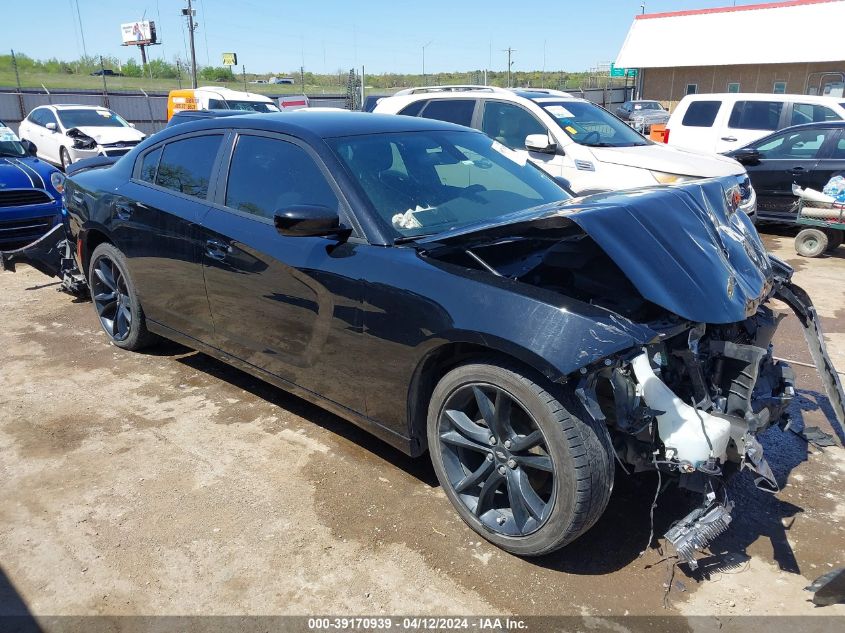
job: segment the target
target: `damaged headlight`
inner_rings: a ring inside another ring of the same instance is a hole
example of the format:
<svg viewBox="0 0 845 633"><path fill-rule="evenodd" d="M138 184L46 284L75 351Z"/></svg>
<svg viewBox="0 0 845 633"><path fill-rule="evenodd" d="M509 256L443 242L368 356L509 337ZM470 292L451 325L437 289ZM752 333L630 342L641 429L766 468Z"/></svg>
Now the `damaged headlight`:
<svg viewBox="0 0 845 633"><path fill-rule="evenodd" d="M696 180L699 177L680 174L676 174L652 170L649 170L658 183L666 185L673 184L679 184L685 182Z"/></svg>
<svg viewBox="0 0 845 633"><path fill-rule="evenodd" d="M66 133L67 136L73 139L73 149L83 149L85 150L96 149L97 143L95 139L82 132L76 128L71 128Z"/></svg>

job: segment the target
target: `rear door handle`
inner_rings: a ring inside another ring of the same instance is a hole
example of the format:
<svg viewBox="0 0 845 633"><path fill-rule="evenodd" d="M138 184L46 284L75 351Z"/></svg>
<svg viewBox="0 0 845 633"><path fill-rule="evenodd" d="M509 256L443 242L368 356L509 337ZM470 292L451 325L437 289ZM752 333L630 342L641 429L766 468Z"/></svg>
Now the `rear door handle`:
<svg viewBox="0 0 845 633"><path fill-rule="evenodd" d="M737 140L737 138L732 136L729 136L725 137L721 137L721 140L729 142L736 142Z"/></svg>
<svg viewBox="0 0 845 633"><path fill-rule="evenodd" d="M228 244L218 240L210 239L206 243L206 254L210 257L217 260L223 260L231 251L231 246Z"/></svg>

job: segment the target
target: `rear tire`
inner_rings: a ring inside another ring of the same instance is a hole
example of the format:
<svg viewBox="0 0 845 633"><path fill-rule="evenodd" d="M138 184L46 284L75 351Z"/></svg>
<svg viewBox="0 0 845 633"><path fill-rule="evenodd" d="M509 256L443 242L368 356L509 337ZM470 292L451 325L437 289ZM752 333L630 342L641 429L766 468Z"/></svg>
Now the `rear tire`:
<svg viewBox="0 0 845 633"><path fill-rule="evenodd" d="M549 553L569 543L588 530L603 513L612 492L615 467L609 435L605 423L593 421L567 388L536 382L519 367L492 363L472 363L457 367L443 377L434 390L429 406L427 434L432 463L442 487L463 520L478 534L508 552L522 556L535 556Z"/></svg>
<svg viewBox="0 0 845 633"><path fill-rule="evenodd" d="M800 231L795 238L795 248L797 253L804 257L816 257L824 253L828 246L828 236L824 231L814 228L808 228Z"/></svg>
<svg viewBox="0 0 845 633"><path fill-rule="evenodd" d="M88 279L92 301L101 326L115 346L132 351L137 351L155 342L157 337L147 330L144 313L138 298L136 288L129 272L125 257L116 247L109 243L103 243L96 247L91 256L89 266Z"/></svg>

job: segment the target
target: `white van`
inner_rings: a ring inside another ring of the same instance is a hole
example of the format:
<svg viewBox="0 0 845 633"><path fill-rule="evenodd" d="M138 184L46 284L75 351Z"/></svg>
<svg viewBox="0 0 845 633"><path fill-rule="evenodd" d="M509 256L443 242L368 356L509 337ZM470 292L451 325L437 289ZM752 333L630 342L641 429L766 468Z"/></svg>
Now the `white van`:
<svg viewBox="0 0 845 633"><path fill-rule="evenodd" d="M479 129L523 160L529 160L554 177L565 179L572 191L580 195L663 184L672 184L704 178L735 176L744 196L741 207L752 218L756 208L756 197L744 167L731 158L671 147L647 139L602 107L564 92L542 89L506 89L494 87L461 85L411 88L380 99L372 112L436 119Z"/></svg>
<svg viewBox="0 0 845 633"><path fill-rule="evenodd" d="M742 93L688 94L678 104L672 113L666 127L664 142L677 147L709 152L722 153L742 147L777 130L800 124L845 119L845 102L834 97L782 94Z"/></svg>

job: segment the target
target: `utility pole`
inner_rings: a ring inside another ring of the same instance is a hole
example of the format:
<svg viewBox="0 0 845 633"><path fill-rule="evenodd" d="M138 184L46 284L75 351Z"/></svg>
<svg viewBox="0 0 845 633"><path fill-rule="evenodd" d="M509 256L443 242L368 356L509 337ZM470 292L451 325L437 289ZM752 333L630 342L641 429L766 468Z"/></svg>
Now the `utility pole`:
<svg viewBox="0 0 845 633"><path fill-rule="evenodd" d="M422 69L423 85L427 84L426 83L425 60L425 50L429 45L433 43L433 39L422 46Z"/></svg>
<svg viewBox="0 0 845 633"><path fill-rule="evenodd" d="M192 88L197 88L197 73L196 64L195 43L194 32L196 25L194 21L195 12L192 7L192 0L187 0L188 7L182 9L182 14L187 17L190 43L191 65L191 72Z"/></svg>
<svg viewBox="0 0 845 633"><path fill-rule="evenodd" d="M507 87L510 88L511 86L511 70L513 62L511 61L512 53L516 52L516 48L515 50L510 47L507 49L503 49L503 52L508 52L507 81Z"/></svg>
<svg viewBox="0 0 845 633"><path fill-rule="evenodd" d="M83 50L83 54L86 59L87 57L87 50L86 48L84 31L82 23L81 16L79 8L78 0L76 0L76 10L78 22L80 30L80 33Z"/></svg>

